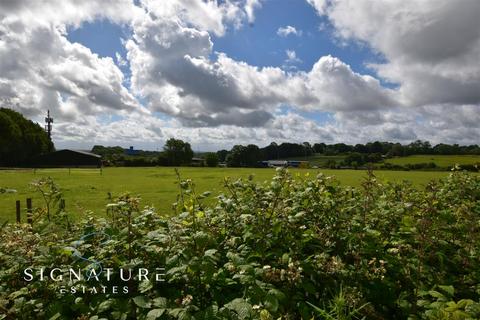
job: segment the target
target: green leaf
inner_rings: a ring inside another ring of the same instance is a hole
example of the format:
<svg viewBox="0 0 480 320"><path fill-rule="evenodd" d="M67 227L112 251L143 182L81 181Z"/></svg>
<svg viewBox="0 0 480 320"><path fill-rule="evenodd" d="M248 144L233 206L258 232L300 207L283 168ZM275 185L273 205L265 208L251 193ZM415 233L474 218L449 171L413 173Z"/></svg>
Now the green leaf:
<svg viewBox="0 0 480 320"><path fill-rule="evenodd" d="M274 313L278 310L279 304L278 299L273 295L267 294L266 298L265 299L265 308L273 313Z"/></svg>
<svg viewBox="0 0 480 320"><path fill-rule="evenodd" d="M277 289L270 289L268 293L268 295L272 295L273 296L278 300L280 301L280 302L285 300L286 298L285 294L281 291Z"/></svg>
<svg viewBox="0 0 480 320"><path fill-rule="evenodd" d="M225 307L237 313L239 319L247 319L253 317L252 306L242 298L237 298L226 304Z"/></svg>
<svg viewBox="0 0 480 320"><path fill-rule="evenodd" d="M454 295L454 287L450 285L451 286L447 286L439 285L438 288L439 288L443 291L448 294L449 297L453 297Z"/></svg>
<svg viewBox="0 0 480 320"><path fill-rule="evenodd" d="M153 309L148 312L146 318L148 320L154 320L159 318L164 314L166 310L162 308L163 309Z"/></svg>
<svg viewBox="0 0 480 320"><path fill-rule="evenodd" d="M144 293L150 290L153 286L152 282L148 280L145 280L141 282L138 287L140 293Z"/></svg>
<svg viewBox="0 0 480 320"><path fill-rule="evenodd" d="M467 299L460 299L462 300L458 301L457 305L459 309L464 309L466 307L475 303L473 300Z"/></svg>
<svg viewBox="0 0 480 320"><path fill-rule="evenodd" d="M26 295L28 292L28 288L24 287L25 288L21 288L21 289L10 294L9 297L12 301L13 300L20 296Z"/></svg>
<svg viewBox="0 0 480 320"><path fill-rule="evenodd" d="M150 304L145 296L137 296L133 298L133 301L138 307L143 308L147 308L151 305Z"/></svg>
<svg viewBox="0 0 480 320"><path fill-rule="evenodd" d="M152 300L152 302L155 307L162 308L166 308L167 306L167 299L164 297L157 297Z"/></svg>
<svg viewBox="0 0 480 320"><path fill-rule="evenodd" d="M113 299L109 299L100 303L97 309L97 312L100 313L104 312L110 309L114 301Z"/></svg>
<svg viewBox="0 0 480 320"><path fill-rule="evenodd" d="M49 318L49 320L55 320L61 317L61 315L58 311L56 314Z"/></svg>
<svg viewBox="0 0 480 320"><path fill-rule="evenodd" d="M444 300L445 298L445 296L439 292L434 290L430 290L429 292L428 290L429 295L438 299L440 299Z"/></svg>

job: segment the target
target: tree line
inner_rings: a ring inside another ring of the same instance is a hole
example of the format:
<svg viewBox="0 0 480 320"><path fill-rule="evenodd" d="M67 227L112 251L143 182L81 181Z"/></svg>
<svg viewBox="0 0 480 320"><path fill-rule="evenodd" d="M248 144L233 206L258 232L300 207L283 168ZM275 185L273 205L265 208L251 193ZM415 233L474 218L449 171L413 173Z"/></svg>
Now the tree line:
<svg viewBox="0 0 480 320"><path fill-rule="evenodd" d="M308 157L314 154L321 154L326 156L345 155L342 165L355 167L368 163L380 162L383 158L424 154L431 155L480 155L480 148L477 144L473 145L446 144L441 143L434 146L428 141L418 140L408 144L378 141L354 145L342 143L331 144L321 143L292 143L286 142L279 144L273 142L263 148L254 144L242 145L235 145L229 150L220 150L216 152L201 153L197 156L203 158L197 165L216 166L221 163L231 167L257 167L261 161L292 158L308 160ZM54 145L40 125L25 118L19 113L10 109L0 108L0 166L28 166L37 156L54 150ZM102 156L106 165L143 166L186 166L191 165L194 154L190 144L180 139L172 138L166 141L162 151L145 151L139 150L135 156L125 155L125 149L119 146L114 147L94 146L92 152Z"/></svg>
<svg viewBox="0 0 480 320"><path fill-rule="evenodd" d="M43 128L38 124L26 119L23 115L13 110L5 108L0 108L0 166L28 166L36 156L54 150L54 145Z"/></svg>
<svg viewBox="0 0 480 320"><path fill-rule="evenodd" d="M263 148L254 144L233 146L230 150L223 149L216 152L200 153L196 155L204 160L197 164L213 167L222 164L231 167L258 167L262 161L272 160L299 159L309 160L310 155L318 154L329 156L341 155L345 157L340 163L327 163L327 167L335 168L339 166L355 167L362 166L368 163L375 163L390 157L426 154L433 155L480 155L480 147L476 145L463 146L456 144L438 144L433 146L427 141L418 140L408 144L404 144L378 141L352 145L341 143L332 144L318 143L312 144L308 142L298 143L284 143L278 144L273 142ZM166 141L163 151L140 151L134 156L127 156L123 147L111 147L95 146L91 151L103 156L104 160L112 165L139 166L186 166L191 165L194 154L190 144L179 139L172 138Z"/></svg>

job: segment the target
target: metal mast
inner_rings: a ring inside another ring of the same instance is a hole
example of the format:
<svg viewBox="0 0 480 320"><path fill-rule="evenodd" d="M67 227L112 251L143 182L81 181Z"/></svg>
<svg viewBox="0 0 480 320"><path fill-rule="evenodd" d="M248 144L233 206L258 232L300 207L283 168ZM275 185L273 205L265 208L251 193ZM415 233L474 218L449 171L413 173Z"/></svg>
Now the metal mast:
<svg viewBox="0 0 480 320"><path fill-rule="evenodd" d="M50 117L50 113L48 109L47 113L47 117L45 118L46 126L45 124L45 129L47 132L48 137L51 141L51 134L52 128L53 118Z"/></svg>

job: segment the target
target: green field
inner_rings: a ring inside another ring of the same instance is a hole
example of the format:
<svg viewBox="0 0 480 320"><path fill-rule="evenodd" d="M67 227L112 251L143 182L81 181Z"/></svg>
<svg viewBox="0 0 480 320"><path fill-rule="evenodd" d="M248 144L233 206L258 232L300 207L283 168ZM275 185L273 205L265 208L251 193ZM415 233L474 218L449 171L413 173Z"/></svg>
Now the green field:
<svg viewBox="0 0 480 320"><path fill-rule="evenodd" d="M134 195L141 195L143 205L152 205L166 214L172 214L171 204L175 201L178 190L174 169L170 167L153 167L151 168L105 168L101 176L99 170L92 170L72 169L70 174L68 169L51 169L39 170L35 173L30 170L17 171L9 170L0 171L0 188L16 189L18 193L6 193L0 194L0 221L13 221L15 216L15 200L21 200L24 209L26 197L32 197L34 206L41 206L42 202L38 194L34 194L29 184L33 180L50 175L63 190L68 212L77 217L82 216L88 209L98 214L104 214L109 192L114 196L127 191ZM181 177L193 179L199 192L210 191L216 194L222 191L222 185L223 177L240 178L246 178L252 174L255 181L263 181L271 178L276 170L268 168L263 169L247 168L186 168L180 168ZM447 172L380 171L376 172L380 178L390 180L409 180L418 186L425 185L428 181L442 177L448 174ZM366 172L357 170L291 169L292 174L303 176L308 173L312 176L320 172L334 176L343 184L354 186L359 186Z"/></svg>
<svg viewBox="0 0 480 320"><path fill-rule="evenodd" d="M456 164L464 165L480 163L480 156L472 155L412 155L412 156L392 158L392 159L385 160L385 162L397 165L417 164L422 163L428 163L433 162L439 167L448 167L452 166Z"/></svg>

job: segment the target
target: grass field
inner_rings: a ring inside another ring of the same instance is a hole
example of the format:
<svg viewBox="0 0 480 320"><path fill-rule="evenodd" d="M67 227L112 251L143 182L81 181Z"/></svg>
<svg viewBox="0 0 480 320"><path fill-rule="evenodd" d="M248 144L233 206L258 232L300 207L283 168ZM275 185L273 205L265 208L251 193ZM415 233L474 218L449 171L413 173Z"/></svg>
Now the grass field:
<svg viewBox="0 0 480 320"><path fill-rule="evenodd" d="M172 214L171 204L175 201L178 190L174 169L166 167L153 167L151 168L105 168L101 176L99 170L92 170L72 169L70 175L68 169L53 169L37 170L35 175L32 170L17 171L9 170L0 172L0 188L7 188L16 189L18 193L6 193L0 194L0 223L6 220L14 221L15 213L15 200L21 200L24 209L26 197L33 197L34 207L43 205L38 194L34 194L29 182L50 175L63 190L68 212L77 217L82 216L88 209L98 214L104 214L109 192L114 196L127 191L135 195L141 195L143 205L152 205L166 214ZM222 182L224 177L239 178L246 178L252 174L255 181L263 181L271 178L276 170L272 169L235 168L180 168L181 177L193 179L199 192L210 191L216 194L222 191ZM392 180L409 180L418 186L425 185L428 181L442 177L448 174L447 172L378 171L377 176L383 179ZM335 177L344 185L359 186L365 175L364 171L357 170L291 169L291 173L303 176L309 172L311 176L321 172Z"/></svg>
<svg viewBox="0 0 480 320"><path fill-rule="evenodd" d="M415 164L424 163L428 163L433 162L439 167L447 167L452 166L456 164L464 165L471 164L480 163L480 156L470 155L413 155L411 156L394 158L386 160L385 162L398 165Z"/></svg>

